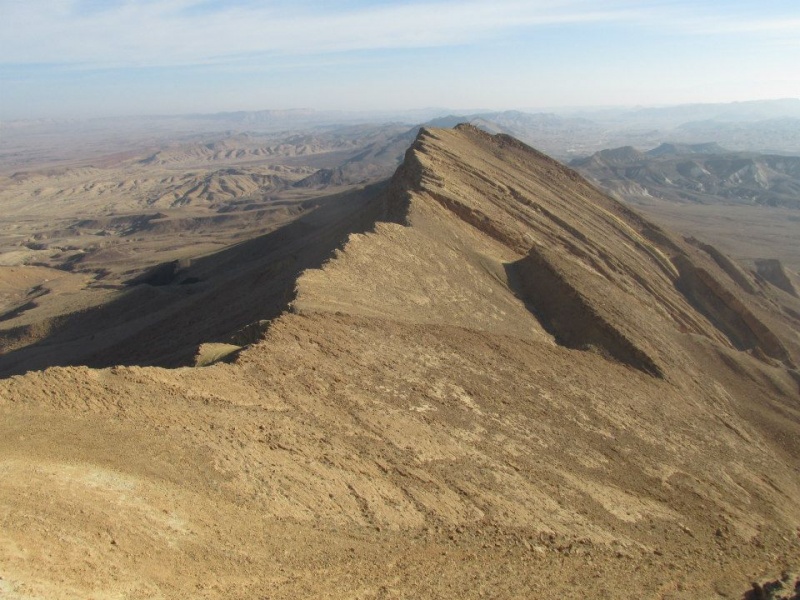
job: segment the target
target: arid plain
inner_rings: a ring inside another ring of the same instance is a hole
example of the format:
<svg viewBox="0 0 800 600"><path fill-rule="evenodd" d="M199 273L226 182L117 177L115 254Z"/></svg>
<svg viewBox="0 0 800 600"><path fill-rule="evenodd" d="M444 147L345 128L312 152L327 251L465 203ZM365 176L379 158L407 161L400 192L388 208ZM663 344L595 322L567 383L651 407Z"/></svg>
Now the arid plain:
<svg viewBox="0 0 800 600"><path fill-rule="evenodd" d="M773 581L773 597L794 595L800 556L800 311L795 210L764 207L677 206L667 202L642 203L647 218L595 188L574 171L506 135L492 135L468 125L451 129L355 126L325 133L267 132L166 140L156 135L53 152L50 142L3 156L0 174L0 513L0 594L12 598L472 598L760 598L769 592L750 583Z"/></svg>

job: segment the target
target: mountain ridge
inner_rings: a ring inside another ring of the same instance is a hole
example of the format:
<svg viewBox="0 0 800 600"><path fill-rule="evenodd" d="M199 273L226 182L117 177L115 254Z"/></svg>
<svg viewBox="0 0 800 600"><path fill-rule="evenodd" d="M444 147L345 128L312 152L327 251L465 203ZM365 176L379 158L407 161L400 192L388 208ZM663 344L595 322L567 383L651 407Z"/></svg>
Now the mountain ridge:
<svg viewBox="0 0 800 600"><path fill-rule="evenodd" d="M798 340L800 301L713 251L679 239L593 187L575 172L513 139L462 126L454 130L422 129L390 183L376 189L371 201L336 214L344 220L361 213L365 222L354 232L325 230L334 248L327 259L295 272L293 300L231 364L173 369L133 366L98 369L67 366L0 380L0 498L2 587L11 597L111 595L182 597L200 591L208 597L357 595L368 597L580 597L599 592L608 597L741 597L752 581L800 562L800 480ZM248 256L242 278L267 286L270 263L261 239L206 265L192 266L186 274L230 270ZM244 279L220 282L248 291Z"/></svg>

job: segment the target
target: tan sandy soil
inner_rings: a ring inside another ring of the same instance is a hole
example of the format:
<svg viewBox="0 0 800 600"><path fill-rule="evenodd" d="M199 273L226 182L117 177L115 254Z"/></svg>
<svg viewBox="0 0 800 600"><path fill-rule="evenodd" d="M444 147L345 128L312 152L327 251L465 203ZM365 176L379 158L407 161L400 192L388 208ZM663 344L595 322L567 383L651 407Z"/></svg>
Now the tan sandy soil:
<svg viewBox="0 0 800 600"><path fill-rule="evenodd" d="M776 258L795 272L800 271L800 246L797 242L800 237L800 211L770 207L679 205L660 203L636 206L638 210L674 231L697 237L715 245L722 251L747 265L752 265L759 258Z"/></svg>

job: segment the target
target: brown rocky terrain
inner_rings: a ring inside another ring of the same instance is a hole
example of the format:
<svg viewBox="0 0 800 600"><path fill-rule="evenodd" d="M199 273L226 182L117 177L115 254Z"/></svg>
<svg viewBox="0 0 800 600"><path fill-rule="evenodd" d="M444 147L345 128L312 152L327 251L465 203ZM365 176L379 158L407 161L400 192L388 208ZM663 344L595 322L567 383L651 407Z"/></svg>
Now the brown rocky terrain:
<svg viewBox="0 0 800 600"><path fill-rule="evenodd" d="M673 144L665 143L644 153L630 146L600 151L584 159L574 160L571 164L621 197L633 201L649 198L686 203L713 204L719 203L800 208L800 157L728 151L715 144Z"/></svg>
<svg viewBox="0 0 800 600"><path fill-rule="evenodd" d="M280 313L299 269L318 264L331 250L312 234L309 252L317 257L310 263L306 252L300 257L284 243L291 236L298 246L298 231L312 232L322 221L329 225L344 206L347 224L360 222L349 217L364 186L389 177L415 134L402 125L336 126L308 131L202 132L152 128L156 123L127 132L131 138L119 141L125 122L97 124L98 131L52 126L44 138L29 128L4 130L0 159L0 350L7 355L0 364L2 374L54 364L108 365L131 362L168 365L191 364L198 342L225 343L242 327ZM262 286L245 311L230 310L236 298L226 297L217 324L176 306L176 299L203 304L219 285L203 285L218 259L201 258L282 228L262 244L244 245L225 254L226 276L241 275L243 265L253 265L252 256L240 256L259 248L279 249L282 259L272 257L288 287ZM192 343L164 330L162 308L167 305L192 317L191 325L184 328ZM110 349L143 329L165 341L154 354L152 344L141 350L141 335L134 349ZM9 354L48 338L47 347L26 350L45 355L37 362ZM138 288L134 298L127 294L133 283L146 281L161 288ZM263 307L264 295L281 299L273 310ZM186 267L193 263L202 273L185 274ZM174 278L188 287L164 287ZM332 237L336 244L344 233L340 231ZM301 224L282 230L300 218Z"/></svg>
<svg viewBox="0 0 800 600"><path fill-rule="evenodd" d="M390 182L317 200L288 225L217 253L165 264L136 277L110 300L44 323L32 318L4 338L3 370L12 374L56 364L127 364L98 369L81 366L53 367L0 380L0 594L10 598L342 598L744 598L791 591L800 551L800 303L768 264L757 274L703 242L672 235L590 185L576 173L510 137L463 126L453 130L423 129ZM3 298L19 303L21 290L49 273L16 271L3 280ZM183 364L190 354L207 367L162 368L143 364Z"/></svg>

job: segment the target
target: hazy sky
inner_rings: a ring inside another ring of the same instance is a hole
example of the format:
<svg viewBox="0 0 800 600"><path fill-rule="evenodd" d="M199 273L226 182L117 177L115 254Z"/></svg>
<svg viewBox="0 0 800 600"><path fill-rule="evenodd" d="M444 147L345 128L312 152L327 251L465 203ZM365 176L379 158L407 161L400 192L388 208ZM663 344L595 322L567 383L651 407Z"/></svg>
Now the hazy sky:
<svg viewBox="0 0 800 600"><path fill-rule="evenodd" d="M505 109L568 106L664 104L800 97L800 0L325 0L0 0L0 118L172 113L310 107L320 109L390 109L432 107Z"/></svg>

